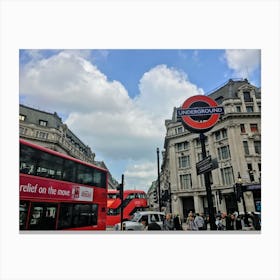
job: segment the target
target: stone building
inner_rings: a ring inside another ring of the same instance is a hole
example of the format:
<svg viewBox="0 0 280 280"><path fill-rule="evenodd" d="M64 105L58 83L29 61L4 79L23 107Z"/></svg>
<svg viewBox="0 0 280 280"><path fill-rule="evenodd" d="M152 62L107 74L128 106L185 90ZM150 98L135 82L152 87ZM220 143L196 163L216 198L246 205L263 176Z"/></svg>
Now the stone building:
<svg viewBox="0 0 280 280"><path fill-rule="evenodd" d="M86 145L73 133L56 113L51 113L36 109L20 104L19 109L19 134L20 138L27 140L35 144L37 144L68 155L90 163L104 167L105 163L96 162L94 153L89 146ZM115 188L117 184L116 180L113 179L109 172L109 188Z"/></svg>
<svg viewBox="0 0 280 280"><path fill-rule="evenodd" d="M237 202L234 189L239 173L242 181L245 207L248 212L260 211L261 205L261 89L250 84L247 79L243 80L231 80L207 96L216 101L219 105L224 107L225 114L221 116L217 124L209 131L205 133L207 155L211 155L212 159L217 159L218 167L210 172L210 177L214 212L220 211L229 213L235 211L244 212L243 201ZM166 131L161 172L161 188L171 190L172 211L186 218L188 212L208 213L208 209L204 175L197 175L196 163L202 160L202 153L199 134L192 133L185 129L182 124L177 118L177 108L174 108L172 119L165 121Z"/></svg>

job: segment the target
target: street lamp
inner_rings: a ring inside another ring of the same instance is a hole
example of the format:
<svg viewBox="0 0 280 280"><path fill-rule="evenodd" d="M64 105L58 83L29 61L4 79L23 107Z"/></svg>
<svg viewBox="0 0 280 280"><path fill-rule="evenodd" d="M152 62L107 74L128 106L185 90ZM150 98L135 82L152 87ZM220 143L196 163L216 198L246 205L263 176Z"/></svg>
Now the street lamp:
<svg viewBox="0 0 280 280"><path fill-rule="evenodd" d="M246 217L247 212L246 205L244 198L244 194L243 190L242 179L240 175L240 172L238 172L238 176L236 186L237 200L241 201L240 200L240 196L242 198L244 213Z"/></svg>
<svg viewBox="0 0 280 280"><path fill-rule="evenodd" d="M168 192L169 196L168 194L169 205L170 209L169 208L171 214L172 212L172 195L171 190L171 186L170 182L168 188Z"/></svg>
<svg viewBox="0 0 280 280"><path fill-rule="evenodd" d="M158 180L158 199L159 207L159 211L161 211L161 201L160 192L161 194L160 189L160 173L159 158L159 148L157 148L157 164Z"/></svg>

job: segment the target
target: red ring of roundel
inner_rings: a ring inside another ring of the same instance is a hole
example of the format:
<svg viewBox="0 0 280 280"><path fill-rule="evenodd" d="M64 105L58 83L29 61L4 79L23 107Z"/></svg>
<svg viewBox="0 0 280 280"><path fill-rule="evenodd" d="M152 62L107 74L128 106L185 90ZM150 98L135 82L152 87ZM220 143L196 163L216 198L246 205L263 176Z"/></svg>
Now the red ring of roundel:
<svg viewBox="0 0 280 280"><path fill-rule="evenodd" d="M207 129L215 125L217 122L219 118L219 114L212 114L210 118L206 121L205 122L201 122L193 120L190 116L183 116L182 119L186 124L187 125L195 129L204 130L202 129ZM215 107L218 105L214 100L207 96L201 95L197 95L191 97L186 100L185 101L182 106L182 109L187 109L195 102L201 101L206 103L210 106L208 107Z"/></svg>

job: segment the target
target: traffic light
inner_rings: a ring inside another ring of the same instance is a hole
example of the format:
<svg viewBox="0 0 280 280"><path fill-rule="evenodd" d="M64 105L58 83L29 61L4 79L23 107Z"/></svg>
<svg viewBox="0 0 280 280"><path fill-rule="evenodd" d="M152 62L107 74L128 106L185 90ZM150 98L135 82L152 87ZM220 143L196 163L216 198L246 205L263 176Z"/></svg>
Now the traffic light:
<svg viewBox="0 0 280 280"><path fill-rule="evenodd" d="M158 195L156 189L153 193L153 199L155 203L158 203Z"/></svg>
<svg viewBox="0 0 280 280"><path fill-rule="evenodd" d="M235 188L236 186L236 200L239 202L241 202L242 192L242 184L240 183L236 183Z"/></svg>
<svg viewBox="0 0 280 280"><path fill-rule="evenodd" d="M123 184L119 184L117 187L117 189L119 192L119 196L122 201L123 195Z"/></svg>

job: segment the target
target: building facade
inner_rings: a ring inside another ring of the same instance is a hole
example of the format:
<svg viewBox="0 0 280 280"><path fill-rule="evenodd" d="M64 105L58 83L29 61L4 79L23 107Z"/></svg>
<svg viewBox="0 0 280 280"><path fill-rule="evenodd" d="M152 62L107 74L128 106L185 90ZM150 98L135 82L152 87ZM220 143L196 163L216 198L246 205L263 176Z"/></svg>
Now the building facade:
<svg viewBox="0 0 280 280"><path fill-rule="evenodd" d="M219 211L229 213L236 211L241 213L245 210L249 212L259 212L261 208L261 90L252 85L246 80L231 80L208 96L216 101L219 105L224 107L225 114L221 116L217 124L209 131L205 133L206 139L206 151L213 159L217 159L218 167L210 172L210 176L214 213ZM171 195L171 205L172 211L186 218L189 211L207 214L208 209L204 175L197 175L196 163L202 160L202 153L199 134L192 133L184 128L181 121L177 119L177 108L174 108L172 120L165 120L166 132L161 172L161 187L169 191ZM235 194L235 184L240 174L244 200L237 202Z"/></svg>
<svg viewBox="0 0 280 280"><path fill-rule="evenodd" d="M104 167L106 163L95 161L95 154L90 147L84 144L67 126L57 114L56 112L52 114L41 110L36 109L20 104L19 109L19 134L20 138L27 140L31 142L68 155L90 163ZM118 183L112 177L109 172L109 180L108 188L116 188Z"/></svg>

